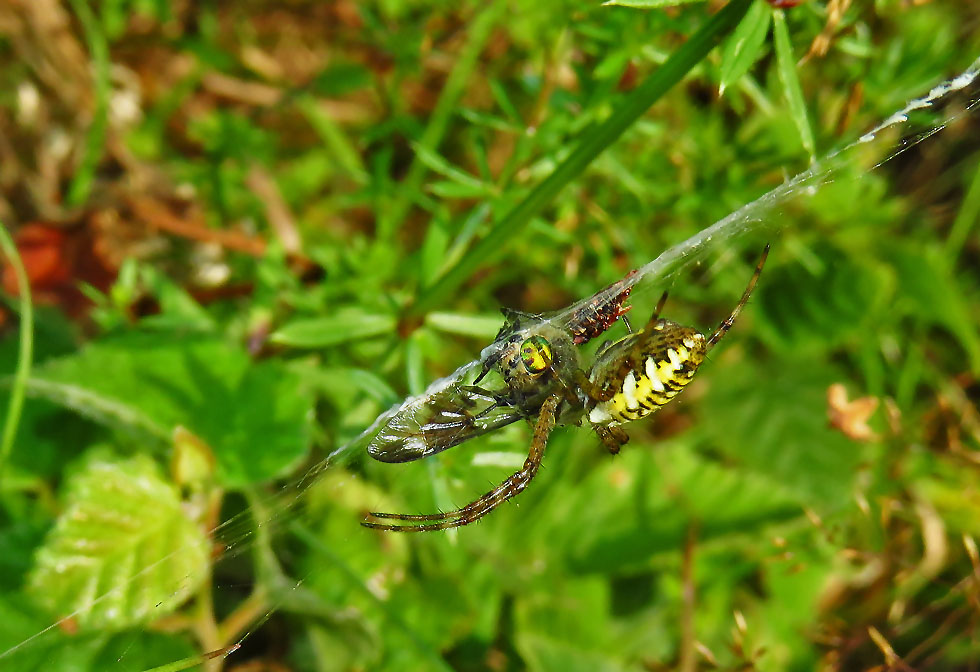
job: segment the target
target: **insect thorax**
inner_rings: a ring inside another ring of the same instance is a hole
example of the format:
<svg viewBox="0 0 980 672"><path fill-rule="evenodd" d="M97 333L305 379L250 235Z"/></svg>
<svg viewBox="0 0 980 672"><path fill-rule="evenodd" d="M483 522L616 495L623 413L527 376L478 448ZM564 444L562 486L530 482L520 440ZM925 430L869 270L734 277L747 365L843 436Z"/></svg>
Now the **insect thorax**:
<svg viewBox="0 0 980 672"><path fill-rule="evenodd" d="M571 384L569 372L580 365L578 351L568 333L561 329L542 323L531 331L523 331L511 337L505 345L496 367L508 388L514 405L526 412L535 412L545 397ZM528 345L534 345L529 351Z"/></svg>
<svg viewBox="0 0 980 672"><path fill-rule="evenodd" d="M628 336L600 352L590 372L590 379L600 387L615 390L614 396L607 401L587 404L589 421L598 425L614 425L642 418L654 412L667 403L689 383L704 360L706 349L706 337L695 329L661 319L643 331Z"/></svg>

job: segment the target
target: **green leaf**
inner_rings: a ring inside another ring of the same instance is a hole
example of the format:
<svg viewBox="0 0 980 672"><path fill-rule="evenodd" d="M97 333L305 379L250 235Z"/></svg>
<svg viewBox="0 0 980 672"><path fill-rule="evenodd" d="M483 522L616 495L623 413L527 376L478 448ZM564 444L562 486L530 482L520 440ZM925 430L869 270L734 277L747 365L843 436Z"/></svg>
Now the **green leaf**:
<svg viewBox="0 0 980 672"><path fill-rule="evenodd" d="M450 238L450 234L447 223L436 218L429 225L420 251L418 269L420 277L420 284L424 286L431 283L439 273L445 260ZM452 183L447 183L455 187Z"/></svg>
<svg viewBox="0 0 980 672"><path fill-rule="evenodd" d="M145 455L122 460L96 455L67 481L62 513L35 556L35 565L29 577L29 589L54 613L61 617L71 616L81 627L116 630L147 622L171 612L196 591L206 576L209 559L208 540L199 526L185 515L176 487L163 480L155 463Z"/></svg>
<svg viewBox="0 0 980 672"><path fill-rule="evenodd" d="M977 160L978 165L967 187L967 191L949 233L945 246L945 252L949 263L955 263L970 235L971 229L980 224L980 160Z"/></svg>
<svg viewBox="0 0 980 672"><path fill-rule="evenodd" d="M447 178L451 181L476 191L482 190L484 192L493 191L492 185L486 185L481 180L458 168L438 154L417 143L413 143L412 148L416 153L416 157L427 167L434 172Z"/></svg>
<svg viewBox="0 0 980 672"><path fill-rule="evenodd" d="M493 197L497 196L497 192L492 185L476 184L462 184L457 182L441 180L437 180L430 183L427 188L432 194L441 198L450 199L479 199Z"/></svg>
<svg viewBox="0 0 980 672"><path fill-rule="evenodd" d="M659 455L632 444L617 459L615 464L606 466L578 487L573 505L565 507L557 524L564 525L555 533L567 537L563 542L552 542L567 548L574 571L624 573L648 566L654 556L682 549L690 525L696 521L700 528L699 539L704 542L747 534L762 535L765 527L798 517L801 511L790 491L782 486L780 481L715 463L682 445L658 446ZM605 492L600 499L580 495L591 492ZM730 439L726 445L736 448Z"/></svg>
<svg viewBox="0 0 980 672"><path fill-rule="evenodd" d="M795 358L772 363L764 369L753 368L743 364L731 367L713 376L710 390L703 404L704 426L718 447L736 464L751 472L764 475L801 505L837 510L852 500L852 488L863 453L862 444L848 439L828 426L826 415L826 391L830 384L841 381L845 376L823 362Z"/></svg>
<svg viewBox="0 0 980 672"><path fill-rule="evenodd" d="M157 298L160 305L160 314L143 319L141 325L151 324L159 328L164 327L170 329L184 328L206 330L213 330L216 322L199 303L185 290L159 270L151 266L146 265L139 267L139 277L142 283L153 296Z"/></svg>
<svg viewBox="0 0 980 672"><path fill-rule="evenodd" d="M623 663L617 660L613 651L607 650L586 649L577 640L545 635L534 632L526 633L522 631L518 638L519 649L528 666L528 670L545 672L553 670L562 670L568 672L623 672L629 668ZM570 607L577 610L582 608L578 603L571 603ZM595 612L588 612L591 618L595 617Z"/></svg>
<svg viewBox="0 0 980 672"><path fill-rule="evenodd" d="M60 628L51 627L51 616L24 592L5 591L0 597L0 658L0 669L22 672L142 672L146 669L177 657L190 655L196 650L188 635L173 635L146 631L141 629L126 630L112 635L102 632L86 632L69 634Z"/></svg>
<svg viewBox="0 0 980 672"><path fill-rule="evenodd" d="M359 184L366 184L369 178L360 153L358 149L347 136L336 120L323 111L316 100L309 96L301 96L297 102L298 109L305 117L310 125L317 134L348 177Z"/></svg>
<svg viewBox="0 0 980 672"><path fill-rule="evenodd" d="M218 461L218 479L224 486L237 487L283 475L304 457L309 447L309 417L313 401L302 393L302 377L275 361L253 363L244 350L221 339L199 335L134 332L92 343L77 354L46 362L31 380L27 392L66 407L109 426L168 444L176 426L183 426L210 445Z"/></svg>
<svg viewBox="0 0 980 672"><path fill-rule="evenodd" d="M461 117L474 126L481 126L504 132L515 133L520 133L524 131L524 127L515 123L508 119L502 118L482 111L466 108L462 108L459 113Z"/></svg>
<svg viewBox="0 0 980 672"><path fill-rule="evenodd" d="M807 112L806 106L797 72L795 60L783 10L773 10L774 28L774 38L779 78L783 86L790 113L799 133L803 147L812 158L815 153L815 143Z"/></svg>
<svg viewBox="0 0 980 672"><path fill-rule="evenodd" d="M39 399L28 399L23 408L15 447L6 466L14 474L39 476L45 478L55 478L63 468L65 460L76 457L80 446L85 446L94 441L101 430L98 426L64 408ZM7 390L0 388L0 409L7 403Z"/></svg>
<svg viewBox="0 0 980 672"><path fill-rule="evenodd" d="M829 349L863 336L870 320L891 294L885 275L862 263L846 256L838 249L822 244L812 250L815 261L808 266L801 263L790 264L772 269L757 295L759 310L759 331L767 343L789 354Z"/></svg>
<svg viewBox="0 0 980 672"><path fill-rule="evenodd" d="M332 63L314 77L307 87L314 94L326 97L339 97L370 86L372 79L371 71L361 64L340 62L341 63Z"/></svg>
<svg viewBox="0 0 980 672"><path fill-rule="evenodd" d="M502 316L498 314L482 315L474 315L451 312L434 312L428 314L425 320L426 324L435 329L449 333L492 340L500 330L503 320Z"/></svg>
<svg viewBox="0 0 980 672"><path fill-rule="evenodd" d="M704 2L707 0L607 0L602 6L619 6L642 9L649 9L670 7L699 2Z"/></svg>
<svg viewBox="0 0 980 672"><path fill-rule="evenodd" d="M95 658L91 669L95 672L101 670L108 670L112 672L143 672L150 669L161 670L167 667L175 672L180 669L189 669L202 664L210 657L206 654L195 655L196 648L187 636L183 637L151 631L121 632L111 637L100 650ZM191 662L181 667L174 664L166 666L167 662L182 656Z"/></svg>
<svg viewBox="0 0 980 672"><path fill-rule="evenodd" d="M300 348L321 348L378 336L394 332L396 325L395 316L384 314L374 314L355 309L345 309L330 317L296 319L287 323L271 334L269 340L277 344Z"/></svg>
<svg viewBox="0 0 980 672"><path fill-rule="evenodd" d="M721 60L719 93L722 94L726 88L740 79L758 59L768 31L772 12L761 0L757 0L725 43Z"/></svg>
<svg viewBox="0 0 980 672"><path fill-rule="evenodd" d="M71 410L94 421L116 429L142 435L146 438L164 441L170 440L168 426L157 421L153 413L146 414L131 400L120 400L116 395L103 393L84 384L75 384L70 381L70 376L66 376L64 380L52 380L44 377L48 371L28 380L28 392L31 396L46 400ZM70 368L72 360L68 358L52 362L51 369L57 372L67 363Z"/></svg>
<svg viewBox="0 0 980 672"><path fill-rule="evenodd" d="M318 367L303 367L302 376L313 385L322 390L324 394L335 398L337 402L344 401L350 403L352 390L362 391L366 396L375 400L383 407L388 407L398 402L400 397L383 378L372 372L351 367L328 368Z"/></svg>
<svg viewBox="0 0 980 672"><path fill-rule="evenodd" d="M926 248L917 244L894 244L888 252L896 269L899 282L899 295L914 305L916 313L934 324L942 325L954 335L968 355L972 372L980 375L980 338L978 334L976 317L971 310L942 250L938 248Z"/></svg>

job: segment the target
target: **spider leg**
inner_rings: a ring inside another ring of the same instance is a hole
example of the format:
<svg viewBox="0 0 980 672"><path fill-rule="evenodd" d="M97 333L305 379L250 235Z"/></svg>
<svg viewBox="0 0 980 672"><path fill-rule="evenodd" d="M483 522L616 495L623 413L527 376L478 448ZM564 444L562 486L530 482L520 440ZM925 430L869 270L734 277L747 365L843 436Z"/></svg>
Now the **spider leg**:
<svg viewBox="0 0 980 672"><path fill-rule="evenodd" d="M593 402L602 402L610 400L619 392L624 381L631 371L635 370L640 366L642 354L649 340L655 336L659 331L656 326L668 298L668 292L664 291L657 303L652 314L643 330L636 335L636 339L629 353L622 358L619 369L616 374L607 378L604 386L600 387L591 381L586 375L576 372L574 379L576 383ZM600 348L598 355L602 352L604 348ZM605 438L602 441L608 445Z"/></svg>
<svg viewBox="0 0 980 672"><path fill-rule="evenodd" d="M531 443L528 456L522 468L495 488L477 500L457 510L438 514L416 515L381 513L370 513L367 519L361 523L364 527L389 531L414 532L440 530L462 526L477 521L502 503L512 498L524 490L536 474L541 464L548 438L556 423L556 411L562 400L561 395L551 395L542 405ZM430 523L417 525L403 525L375 522L369 519L391 519L405 521L435 521Z"/></svg>
<svg viewBox="0 0 980 672"><path fill-rule="evenodd" d="M664 290L644 330L647 331L657 322L662 312L668 297L668 292Z"/></svg>
<svg viewBox="0 0 980 672"><path fill-rule="evenodd" d="M627 432L618 426L608 425L593 425L594 428L600 439L611 454L615 455L619 453L622 446L628 443L630 437Z"/></svg>
<svg viewBox="0 0 980 672"><path fill-rule="evenodd" d="M769 243L765 247L754 272L741 298L729 316L718 327L708 340L707 345L708 349L712 348L728 331L733 325L742 308L744 307L753 291L760 276L770 248Z"/></svg>
<svg viewBox="0 0 980 672"><path fill-rule="evenodd" d="M596 359L600 358L605 351L613 344L613 340L608 339L603 341L595 353L594 358ZM632 333L632 329L628 326L629 333Z"/></svg>
<svg viewBox="0 0 980 672"><path fill-rule="evenodd" d="M615 385L603 387L591 381L586 373L580 369L576 369L573 373L573 380L578 387L593 401L598 402L608 401L614 397L617 391Z"/></svg>

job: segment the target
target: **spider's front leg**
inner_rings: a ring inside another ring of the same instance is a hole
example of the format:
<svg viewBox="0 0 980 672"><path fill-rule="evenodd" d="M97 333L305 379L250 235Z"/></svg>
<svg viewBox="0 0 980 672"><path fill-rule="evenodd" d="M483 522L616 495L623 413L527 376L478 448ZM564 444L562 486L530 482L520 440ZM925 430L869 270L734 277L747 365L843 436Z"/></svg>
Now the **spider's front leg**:
<svg viewBox="0 0 980 672"><path fill-rule="evenodd" d="M548 397L542 405L527 458L521 469L482 497L468 505L454 511L435 514L418 515L371 512L361 524L369 528L388 531L415 532L441 530L463 526L477 521L502 503L512 498L524 490L536 474L540 466L548 438L556 423L556 411L563 398L557 393ZM423 524L409 524L403 525L381 522L375 522L379 519L420 522Z"/></svg>
<svg viewBox="0 0 980 672"><path fill-rule="evenodd" d="M600 402L607 401L613 398L617 392L615 385L600 385L593 382L584 371L580 369L576 369L573 374L574 383L578 386L589 399L595 402Z"/></svg>

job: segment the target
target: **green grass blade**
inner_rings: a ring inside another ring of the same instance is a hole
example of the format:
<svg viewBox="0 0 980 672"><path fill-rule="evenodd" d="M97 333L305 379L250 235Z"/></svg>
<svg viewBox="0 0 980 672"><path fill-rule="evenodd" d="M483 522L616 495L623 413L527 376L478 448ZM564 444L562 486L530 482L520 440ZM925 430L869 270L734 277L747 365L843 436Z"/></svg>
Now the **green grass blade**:
<svg viewBox="0 0 980 672"><path fill-rule="evenodd" d="M320 108L315 98L311 96L301 96L297 102L297 107L328 149L336 159L348 177L358 185L365 185L369 180L369 176L359 152L352 141L348 139L340 125Z"/></svg>
<svg viewBox="0 0 980 672"><path fill-rule="evenodd" d="M508 5L505 0L496 0L475 19L467 37L467 44L460 56L448 78L427 126L417 144L424 150L435 153L445 134L451 118L457 111L462 94L475 67L486 43ZM428 166L417 157L411 163L408 172L388 213L384 215L379 223L379 243L386 244L401 223L411 207L426 175Z"/></svg>
<svg viewBox="0 0 980 672"><path fill-rule="evenodd" d="M359 341L385 334L389 334L396 328L396 319L390 315L369 313L355 310L344 310L333 316L310 318L301 318L288 322L271 334L269 340L273 343L298 348L323 348L353 341Z"/></svg>
<svg viewBox="0 0 980 672"><path fill-rule="evenodd" d="M812 159L815 153L815 144L813 134L808 117L806 106L797 72L795 60L783 10L774 10L773 15L773 30L779 77L784 87L784 91L792 118L800 134L801 143Z"/></svg>
<svg viewBox="0 0 980 672"><path fill-rule="evenodd" d="M980 162L978 163L977 169L968 188L959 211L955 219L945 245L945 256L950 264L955 264L969 236L971 230L980 220Z"/></svg>
<svg viewBox="0 0 980 672"><path fill-rule="evenodd" d="M0 247L9 264L13 267L18 284L20 320L18 362L12 384L6 419L0 444L0 483L2 483L4 469L11 453L22 411L25 391L31 367L33 346L33 309L28 281L25 269L13 240L4 226L0 222Z"/></svg>
<svg viewBox="0 0 980 672"><path fill-rule="evenodd" d="M71 0L70 3L80 22L94 63L95 108L93 121L88 131L81 161L67 194L67 204L72 207L81 205L87 200L92 188L96 168L101 157L105 143L108 124L108 111L110 90L109 51L108 44L89 3L84 0Z"/></svg>
<svg viewBox="0 0 980 672"><path fill-rule="evenodd" d="M614 142L667 91L706 56L723 35L734 28L746 13L753 0L734 0L714 16L661 66L620 103L616 112L604 122L589 132L566 159L520 203L499 221L485 238L476 244L461 260L433 285L422 293L418 301L408 309L411 314L418 315L426 312L443 301L473 273L478 266L499 255L533 217L542 211L566 185L574 179L604 150Z"/></svg>
<svg viewBox="0 0 980 672"><path fill-rule="evenodd" d="M720 72L719 94L723 94L726 88L740 79L758 60L768 32L772 14L771 10L760 0L758 0L750 9L726 43L723 50Z"/></svg>
<svg viewBox="0 0 980 672"><path fill-rule="evenodd" d="M238 650L240 645L237 644L208 653L197 655L186 658L146 670L143 672L179 672L205 663L210 660L221 657L224 658Z"/></svg>

